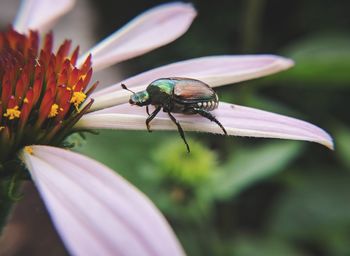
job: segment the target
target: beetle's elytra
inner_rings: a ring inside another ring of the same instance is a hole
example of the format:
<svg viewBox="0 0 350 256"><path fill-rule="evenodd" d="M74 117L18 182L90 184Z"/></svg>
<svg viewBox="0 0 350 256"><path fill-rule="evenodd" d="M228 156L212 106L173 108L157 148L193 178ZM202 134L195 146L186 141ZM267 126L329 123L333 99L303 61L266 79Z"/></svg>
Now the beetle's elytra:
<svg viewBox="0 0 350 256"><path fill-rule="evenodd" d="M175 123L182 138L187 148L187 152L191 152L189 146L185 138L183 130L179 123L171 113L198 114L218 124L226 135L228 134L222 124L209 112L217 108L219 103L218 97L214 90L210 86L203 82L195 79L175 77L169 78L161 78L156 80L149 84L145 91L135 93L131 91L133 94L130 98L129 103L133 105L146 106L148 117L146 120L146 125L149 132L151 132L150 123L159 112L161 109L168 114L171 120ZM150 115L148 105L154 105L155 109ZM130 91L123 83L122 85L123 88Z"/></svg>

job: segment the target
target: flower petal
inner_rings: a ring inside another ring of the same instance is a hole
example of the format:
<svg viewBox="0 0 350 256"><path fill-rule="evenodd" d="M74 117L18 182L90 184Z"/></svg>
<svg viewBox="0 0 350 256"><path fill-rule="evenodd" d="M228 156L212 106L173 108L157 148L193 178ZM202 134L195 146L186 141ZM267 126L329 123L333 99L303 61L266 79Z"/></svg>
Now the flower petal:
<svg viewBox="0 0 350 256"><path fill-rule="evenodd" d="M48 209L54 224L67 248L74 255L183 255L182 249L172 231L163 217L150 201L130 184L111 170L99 163L86 157L70 151L58 148L46 146L32 146L33 151L31 154L23 150L21 156L27 167Z"/></svg>
<svg viewBox="0 0 350 256"><path fill-rule="evenodd" d="M213 87L229 84L260 77L275 73L287 69L293 65L293 61L282 57L271 55L249 55L235 56L226 55L222 56L213 56L197 58L178 62L157 68L140 74L125 80L121 82L126 84L128 88L131 88L136 91L144 90L149 83L156 79L164 77L185 77L197 79L207 83ZM118 104L127 102L131 93L121 89L120 82L95 93L91 96L95 101L92 110L100 109Z"/></svg>
<svg viewBox="0 0 350 256"><path fill-rule="evenodd" d="M89 51L79 59L78 63L82 64L88 55L91 54L93 58L93 66L94 70L98 70L119 62L126 60L150 51L163 45L170 43L179 37L187 31L193 20L196 15L196 12L192 5L178 2L161 5L151 9L138 16L121 29L112 34Z"/></svg>
<svg viewBox="0 0 350 256"><path fill-rule="evenodd" d="M66 13L71 10L76 0L60 0L59 3L54 0L23 0L20 9L14 22L14 28L19 32L23 33L27 33L30 29L34 30L38 30L42 32L48 31L53 25L57 19Z"/></svg>
<svg viewBox="0 0 350 256"><path fill-rule="evenodd" d="M220 102L218 109L211 112L222 124L229 135L242 136L272 138L302 140L316 142L322 144L333 150L333 141L329 134L320 128L307 122L293 118L269 112L252 108ZM133 107L128 104L124 104L118 106L90 113L84 116L77 124L76 128L91 129L105 128L110 129L123 129L146 130L145 122L147 115L144 108ZM199 115L190 115L174 114L184 130L217 133L222 134L223 132L218 125ZM176 130L176 127L169 118L166 113L160 112L157 116L151 123L151 130Z"/></svg>

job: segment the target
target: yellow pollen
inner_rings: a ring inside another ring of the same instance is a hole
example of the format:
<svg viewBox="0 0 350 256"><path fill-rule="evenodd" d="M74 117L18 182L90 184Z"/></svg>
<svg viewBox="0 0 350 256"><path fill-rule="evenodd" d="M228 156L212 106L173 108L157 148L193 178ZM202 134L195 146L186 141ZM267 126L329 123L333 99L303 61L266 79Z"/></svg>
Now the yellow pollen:
<svg viewBox="0 0 350 256"><path fill-rule="evenodd" d="M13 108L9 108L5 111L7 112L3 114L4 117L8 117L9 120L14 120L12 119L18 118L20 117L21 111L17 109L20 107L16 106Z"/></svg>
<svg viewBox="0 0 350 256"><path fill-rule="evenodd" d="M48 116L49 118L57 116L59 108L58 104L54 103L51 107L51 108L50 112Z"/></svg>
<svg viewBox="0 0 350 256"><path fill-rule="evenodd" d="M25 146L24 149L25 152L31 155L33 155L33 148L30 146Z"/></svg>
<svg viewBox="0 0 350 256"><path fill-rule="evenodd" d="M81 92L74 92L72 97L70 101L70 103L73 103L77 111L79 112L79 109L78 108L81 103L85 100L86 96L86 94L80 91Z"/></svg>
<svg viewBox="0 0 350 256"><path fill-rule="evenodd" d="M23 101L24 103L28 103L29 102L27 98L26 97Z"/></svg>
<svg viewBox="0 0 350 256"><path fill-rule="evenodd" d="M5 127L4 126L0 126L0 131L2 131Z"/></svg>

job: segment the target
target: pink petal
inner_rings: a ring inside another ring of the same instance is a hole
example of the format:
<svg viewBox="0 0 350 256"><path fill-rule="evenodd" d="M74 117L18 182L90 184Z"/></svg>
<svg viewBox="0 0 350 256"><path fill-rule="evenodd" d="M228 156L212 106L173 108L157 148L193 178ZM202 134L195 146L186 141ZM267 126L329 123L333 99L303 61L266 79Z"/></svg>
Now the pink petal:
<svg viewBox="0 0 350 256"><path fill-rule="evenodd" d="M197 79L207 83L213 87L229 84L273 74L291 67L294 63L289 59L272 55L249 55L235 56L225 55L223 56L214 56L197 58L179 62L160 67L140 74L125 80L119 83L97 92L91 96L96 100L91 109L99 109L112 106L118 104L127 102L130 96L130 92L123 90L120 85L122 83L126 84L128 88L131 88L136 91L144 90L148 84L156 79L164 77L185 77Z"/></svg>
<svg viewBox="0 0 350 256"><path fill-rule="evenodd" d="M151 202L144 195L125 180L110 169L91 159L68 150L46 146L32 146L33 154L22 151L21 158L25 163L47 207L55 226L67 248L74 255L183 255L182 249L173 233L164 218Z"/></svg>
<svg viewBox="0 0 350 256"><path fill-rule="evenodd" d="M62 0L58 1L52 0L23 0L21 6L14 23L14 28L19 32L23 33L27 33L30 29L34 30L38 30L42 32L48 31L53 26L57 19L69 11L73 6L76 0Z"/></svg>
<svg viewBox="0 0 350 256"><path fill-rule="evenodd" d="M161 5L147 11L137 17L131 21L125 26L98 44L79 59L79 63L83 62L88 54L92 54L93 58L93 66L94 70L98 70L107 67L111 65L143 54L173 41L179 37L187 31L193 20L196 15L196 12L191 4L176 2Z"/></svg>
<svg viewBox="0 0 350 256"><path fill-rule="evenodd" d="M229 135L242 136L272 138L302 140L316 142L324 145L329 148L333 149L333 141L329 134L320 128L307 122L293 118L261 110L220 102L219 108L211 112L222 124ZM146 130L145 121L147 117L145 109L127 104L123 104L118 106L90 113L84 116L77 124L76 128L95 129L103 128L108 129L123 129ZM206 132L222 134L223 132L219 126L205 118L198 115L190 115L174 114L184 130ZM161 111L151 123L152 130L176 130L176 127L165 113Z"/></svg>

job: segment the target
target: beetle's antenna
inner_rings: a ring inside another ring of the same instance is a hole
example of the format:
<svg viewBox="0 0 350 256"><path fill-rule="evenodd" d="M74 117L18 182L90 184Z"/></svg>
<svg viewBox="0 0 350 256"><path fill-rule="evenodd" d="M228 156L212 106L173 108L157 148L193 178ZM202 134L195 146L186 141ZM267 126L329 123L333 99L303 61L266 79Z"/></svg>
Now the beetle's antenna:
<svg viewBox="0 0 350 256"><path fill-rule="evenodd" d="M135 94L135 92L127 88L125 84L124 85L122 82L121 87L126 90L131 92L131 93Z"/></svg>

